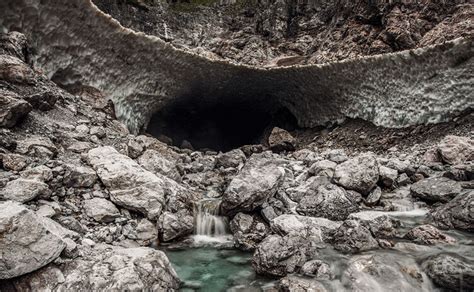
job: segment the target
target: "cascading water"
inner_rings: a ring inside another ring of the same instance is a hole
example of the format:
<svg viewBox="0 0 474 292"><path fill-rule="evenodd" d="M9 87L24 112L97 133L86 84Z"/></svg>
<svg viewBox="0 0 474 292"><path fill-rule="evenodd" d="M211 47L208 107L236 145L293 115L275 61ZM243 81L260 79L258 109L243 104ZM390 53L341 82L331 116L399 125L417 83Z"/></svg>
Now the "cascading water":
<svg viewBox="0 0 474 292"><path fill-rule="evenodd" d="M196 242L219 242L228 241L230 236L227 231L227 227L228 223L226 218L222 216L219 216L219 208L222 200L216 199L207 199L207 198L195 203L194 211L195 223L195 235L194 237Z"/></svg>

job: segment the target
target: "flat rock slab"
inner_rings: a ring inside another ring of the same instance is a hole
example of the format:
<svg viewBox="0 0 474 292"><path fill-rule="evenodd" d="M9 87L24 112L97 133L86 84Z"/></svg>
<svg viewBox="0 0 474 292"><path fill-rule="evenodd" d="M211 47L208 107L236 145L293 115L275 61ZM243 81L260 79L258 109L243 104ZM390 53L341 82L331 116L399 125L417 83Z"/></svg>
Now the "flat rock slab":
<svg viewBox="0 0 474 292"><path fill-rule="evenodd" d="M10 201L0 203L0 279L7 279L16 277L36 270L46 265L56 259L60 254L66 245L58 236L46 227L36 215L19 203Z"/></svg>

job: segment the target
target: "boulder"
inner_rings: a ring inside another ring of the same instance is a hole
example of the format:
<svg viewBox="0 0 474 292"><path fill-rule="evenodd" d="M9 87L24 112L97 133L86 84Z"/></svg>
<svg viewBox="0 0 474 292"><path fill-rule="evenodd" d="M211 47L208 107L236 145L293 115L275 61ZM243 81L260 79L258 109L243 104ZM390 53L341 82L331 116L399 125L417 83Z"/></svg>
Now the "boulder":
<svg viewBox="0 0 474 292"><path fill-rule="evenodd" d="M83 256L60 265L51 265L44 269L14 280L13 284L17 291L174 291L178 290L180 282L177 275L163 251L146 247L132 248L123 248L101 245L92 249L83 251Z"/></svg>
<svg viewBox="0 0 474 292"><path fill-rule="evenodd" d="M303 197L296 207L296 211L301 214L309 216L322 217L332 220L345 220L350 213L357 212L359 208L357 201L352 194L342 188L332 184L326 184L317 188L316 195L307 195Z"/></svg>
<svg viewBox="0 0 474 292"><path fill-rule="evenodd" d="M175 163L165 158L161 153L157 151L152 149L147 149L138 159L138 163L144 168L149 171L153 173L159 173L176 181L180 181L181 179L180 173L179 173Z"/></svg>
<svg viewBox="0 0 474 292"><path fill-rule="evenodd" d="M390 238L397 237L398 233L397 229L402 225L400 221L389 216L386 212L372 211L361 211L363 212L353 213L349 215L348 219L355 220L359 222L363 225L377 238Z"/></svg>
<svg viewBox="0 0 474 292"><path fill-rule="evenodd" d="M261 218L256 215L250 215L243 213L238 213L233 218L230 223L230 228L233 234L234 238L234 243L237 248L241 250L248 251L254 250L259 243L267 236L270 231L268 227Z"/></svg>
<svg viewBox="0 0 474 292"><path fill-rule="evenodd" d="M456 242L454 238L443 233L431 225L423 225L415 227L411 229L405 234L404 238L411 240L418 244L432 245L441 244L452 244Z"/></svg>
<svg viewBox="0 0 474 292"><path fill-rule="evenodd" d="M285 191L291 200L295 202L300 202L303 197L317 197L317 191L320 186L324 186L330 184L330 178L326 176L312 176L305 181L299 184L295 187L287 188Z"/></svg>
<svg viewBox="0 0 474 292"><path fill-rule="evenodd" d="M158 228L161 240L165 242L171 241L192 234L194 230L194 218L191 213L187 210L183 209L175 213L165 211L159 218L159 228Z"/></svg>
<svg viewBox="0 0 474 292"><path fill-rule="evenodd" d="M275 126L272 130L270 135L268 139L268 142L270 149L276 152L287 151L291 151L295 150L295 143L296 141L294 137L287 131L283 129L276 127Z"/></svg>
<svg viewBox="0 0 474 292"><path fill-rule="evenodd" d="M277 285L278 291L287 292L294 292L292 291L301 292L305 291L318 292L324 292L328 291L324 286L324 285L316 280L297 276L290 275L292 276L287 276L281 279L280 280Z"/></svg>
<svg viewBox="0 0 474 292"><path fill-rule="evenodd" d="M0 91L0 127L5 127L10 128L14 127L17 123L27 116L32 109L31 105L27 102L23 100L7 95L4 91Z"/></svg>
<svg viewBox="0 0 474 292"><path fill-rule="evenodd" d="M261 154L253 154L238 175L234 177L223 194L221 207L225 214L235 214L239 212L251 212L261 205L269 198L275 194L284 176L284 171L279 166L278 160L266 157Z"/></svg>
<svg viewBox="0 0 474 292"><path fill-rule="evenodd" d="M422 265L423 269L432 280L436 284L450 291L472 291L474 288L474 264L472 261L457 255L447 254L441 254L430 257L424 261Z"/></svg>
<svg viewBox="0 0 474 292"><path fill-rule="evenodd" d="M57 101L61 96L51 91L42 91L44 92L40 92L25 96L24 99L29 103L30 103L33 108L43 111L47 111L52 109L56 103Z"/></svg>
<svg viewBox="0 0 474 292"><path fill-rule="evenodd" d="M239 149L235 149L228 152L223 153L219 153L216 157L216 167L231 168L236 168L245 163L246 159L246 157L243 151Z"/></svg>
<svg viewBox="0 0 474 292"><path fill-rule="evenodd" d="M81 188L85 188L92 187L96 182L98 178L96 172L92 168L84 166L79 166L71 164L65 166L66 170L63 181L64 185L68 187Z"/></svg>
<svg viewBox="0 0 474 292"><path fill-rule="evenodd" d="M328 242L335 230L340 227L341 223L332 221L325 218L321 218L304 216L287 214L283 214L272 220L271 225L272 230L279 234L284 235L290 234L303 236L314 242Z"/></svg>
<svg viewBox="0 0 474 292"><path fill-rule="evenodd" d="M25 154L31 156L45 159L49 159L54 157L58 153L58 149L51 140L50 138L41 136L33 136L20 140L18 143L16 151L21 154Z"/></svg>
<svg viewBox="0 0 474 292"><path fill-rule="evenodd" d="M16 154L3 154L2 157L2 161L4 169L14 171L20 171L24 169L29 163L29 159L26 157L22 155Z"/></svg>
<svg viewBox="0 0 474 292"><path fill-rule="evenodd" d="M104 223L112 222L121 215L116 206L111 202L105 199L101 198L95 198L83 201L83 205L85 214L96 221Z"/></svg>
<svg viewBox="0 0 474 292"><path fill-rule="evenodd" d="M379 201L382 195L382 191L380 187L377 186L367 197L364 202L368 206L376 206Z"/></svg>
<svg viewBox="0 0 474 292"><path fill-rule="evenodd" d="M346 220L335 232L333 236L334 249L347 253L356 253L370 250L379 248L378 242L373 236L369 228L362 223L358 221L354 220Z"/></svg>
<svg viewBox="0 0 474 292"><path fill-rule="evenodd" d="M372 153L365 153L348 160L338 165L335 170L334 179L335 182L345 188L350 190L354 190L364 195L368 194L375 186L379 178L379 170L377 161L375 155Z"/></svg>
<svg viewBox="0 0 474 292"><path fill-rule="evenodd" d="M424 179L413 184L410 189L412 196L429 203L442 202L448 202L461 192L462 188L459 182L454 181L445 177L429 177L431 178Z"/></svg>
<svg viewBox="0 0 474 292"><path fill-rule="evenodd" d="M17 277L36 270L46 265L56 259L60 254L66 245L56 234L43 224L41 219L32 212L19 203L11 201L0 202L0 249L1 253L0 268L0 279L7 279Z"/></svg>
<svg viewBox="0 0 474 292"><path fill-rule="evenodd" d="M389 253L379 253L375 254L370 254L354 256L349 261L346 269L343 273L341 280L342 284L347 287L350 291L365 291L369 292L390 291L394 292L399 291L412 291L410 292L423 291L427 292L435 290L433 286L418 266L413 258L399 253L395 254Z"/></svg>
<svg viewBox="0 0 474 292"><path fill-rule="evenodd" d="M443 162L447 163L452 165L465 163L465 162L474 160L474 139L467 137L463 137L451 135L448 135L438 144L437 149Z"/></svg>
<svg viewBox="0 0 474 292"><path fill-rule="evenodd" d="M252 262L255 271L259 274L274 276L285 276L285 275L297 272L306 261L316 253L306 237L295 235L288 235L284 236L276 235L270 235L263 240L258 246L254 253Z"/></svg>
<svg viewBox="0 0 474 292"><path fill-rule="evenodd" d="M147 246L153 243L153 242L157 242L158 236L158 230L155 224L154 224L150 221L144 218L138 222L136 229L136 236L137 234L136 240L140 245Z"/></svg>
<svg viewBox="0 0 474 292"><path fill-rule="evenodd" d="M89 162L93 167L101 180L110 192L110 197L111 201L118 205L128 209L140 212L152 219L157 219L161 213L165 199L165 181L141 167L134 161L130 158L120 153L110 146L100 147L90 150L88 154L88 158Z"/></svg>
<svg viewBox="0 0 474 292"><path fill-rule="evenodd" d="M337 165L338 164L334 162L329 160L323 160L313 163L308 171L310 175L317 175L326 176L330 178L332 178L334 174L335 169Z"/></svg>
<svg viewBox="0 0 474 292"><path fill-rule="evenodd" d="M30 201L40 196L43 197L48 197L51 195L51 191L48 185L43 182L36 180L20 178L12 181L9 181L6 185L0 192L0 198L7 200L11 200L23 203Z"/></svg>
<svg viewBox="0 0 474 292"><path fill-rule="evenodd" d="M437 226L443 229L449 229L454 228L467 231L474 232L474 190L469 191L458 195L456 197L446 204L435 209L431 214Z"/></svg>
<svg viewBox="0 0 474 292"><path fill-rule="evenodd" d="M313 260L306 262L302 267L300 273L306 276L310 277L314 277L320 279L325 279L330 280L328 279L334 278L333 277L330 266L326 263L320 260Z"/></svg>
<svg viewBox="0 0 474 292"><path fill-rule="evenodd" d="M398 171L395 169L390 168L382 165L380 165L379 168L379 173L380 177L379 178L382 184L386 187L392 187L394 183L395 182L396 182L398 175Z"/></svg>
<svg viewBox="0 0 474 292"><path fill-rule="evenodd" d="M24 179L37 180L43 182L47 182L51 181L54 177L53 171L48 167L44 165L40 165L35 167L26 169L20 173L21 177L26 178Z"/></svg>

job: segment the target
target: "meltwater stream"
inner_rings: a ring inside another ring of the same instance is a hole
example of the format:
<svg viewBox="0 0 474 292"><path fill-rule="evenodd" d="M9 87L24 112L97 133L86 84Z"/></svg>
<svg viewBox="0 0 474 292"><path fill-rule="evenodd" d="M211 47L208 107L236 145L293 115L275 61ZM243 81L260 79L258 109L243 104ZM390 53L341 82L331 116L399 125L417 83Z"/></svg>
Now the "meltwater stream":
<svg viewBox="0 0 474 292"><path fill-rule="evenodd" d="M208 199L206 198L196 203L194 207L195 226L194 241L197 244L213 243L218 242L223 243L231 240L232 238L227 229L228 223L226 218L219 215L219 211L221 200L219 199Z"/></svg>

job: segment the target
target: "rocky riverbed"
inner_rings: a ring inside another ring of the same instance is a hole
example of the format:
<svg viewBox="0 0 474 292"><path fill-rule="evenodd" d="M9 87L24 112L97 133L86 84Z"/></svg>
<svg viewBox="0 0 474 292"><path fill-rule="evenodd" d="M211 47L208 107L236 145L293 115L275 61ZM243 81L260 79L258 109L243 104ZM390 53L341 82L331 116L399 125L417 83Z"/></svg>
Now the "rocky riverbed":
<svg viewBox="0 0 474 292"><path fill-rule="evenodd" d="M449 122L433 125L419 125L401 129L384 129L360 120L347 119L329 127L286 130L273 126L265 130L259 143L241 146L226 152L195 148L188 140L175 147L169 137L154 137L148 134L133 135L116 117L110 99L94 87L77 84L63 89L32 63L33 48L23 34L11 31L0 36L0 291L142 291L226 291L472 291L474 287L474 116L470 108Z"/></svg>

